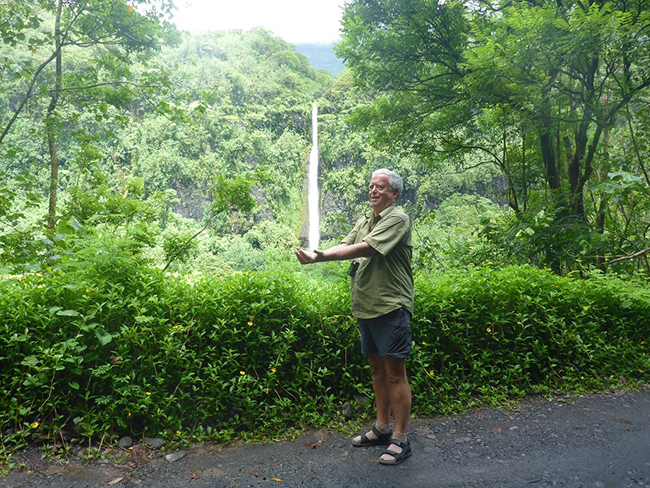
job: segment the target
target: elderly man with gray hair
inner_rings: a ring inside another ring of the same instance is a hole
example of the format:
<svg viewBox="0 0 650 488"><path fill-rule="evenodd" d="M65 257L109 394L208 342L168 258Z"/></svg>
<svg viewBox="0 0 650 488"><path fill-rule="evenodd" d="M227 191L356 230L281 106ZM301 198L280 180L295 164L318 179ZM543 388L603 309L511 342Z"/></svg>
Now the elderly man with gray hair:
<svg viewBox="0 0 650 488"><path fill-rule="evenodd" d="M354 228L340 245L324 250L307 251L299 248L295 250L298 260L303 264L335 260L352 260L349 272L351 279L351 301L353 315L357 318L361 337L362 354L367 355L371 371L377 411L375 424L370 431L352 439L353 446L389 445L379 459L380 464L393 465L399 464L411 455L411 448L407 436L411 405L411 393L404 361L410 357L412 338L410 325L414 299L414 289L411 265L412 251L410 219L395 203L402 190L402 180L397 174L387 169L379 169L372 174L369 189L369 199L372 210L358 220ZM394 433L390 426L391 410L394 418Z"/></svg>

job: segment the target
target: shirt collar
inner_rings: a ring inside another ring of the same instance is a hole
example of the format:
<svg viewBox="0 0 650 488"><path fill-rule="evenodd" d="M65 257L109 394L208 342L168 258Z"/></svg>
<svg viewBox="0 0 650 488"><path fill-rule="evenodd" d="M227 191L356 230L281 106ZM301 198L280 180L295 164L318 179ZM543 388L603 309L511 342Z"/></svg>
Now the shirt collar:
<svg viewBox="0 0 650 488"><path fill-rule="evenodd" d="M395 202L381 212L378 216L379 218L380 219L384 217L390 213L398 206ZM366 218L368 219L375 220L375 218L373 210L371 208L366 214Z"/></svg>

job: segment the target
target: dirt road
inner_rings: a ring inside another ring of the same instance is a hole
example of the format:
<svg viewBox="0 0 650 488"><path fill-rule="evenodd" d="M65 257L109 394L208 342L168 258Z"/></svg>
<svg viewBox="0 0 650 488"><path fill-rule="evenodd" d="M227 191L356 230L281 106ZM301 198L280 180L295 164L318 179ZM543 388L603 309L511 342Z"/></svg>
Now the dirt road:
<svg viewBox="0 0 650 488"><path fill-rule="evenodd" d="M353 487L597 487L650 486L650 388L636 392L614 391L604 394L562 398L551 401L531 398L520 403L515 411L504 409L481 409L462 415L413 420L409 434L414 455L400 466L383 466L376 463L383 449L379 447L353 448L347 438L339 433L322 430L308 433L294 441L259 445L238 444L224 448L216 445L192 446L177 454L181 459L171 462L158 451L138 445L122 454L122 461L96 460L88 463L69 458L67 465L55 460L41 460L38 451L27 449L15 458L25 466L0 479L0 487L92 487L119 486L158 487L245 487L268 486Z"/></svg>

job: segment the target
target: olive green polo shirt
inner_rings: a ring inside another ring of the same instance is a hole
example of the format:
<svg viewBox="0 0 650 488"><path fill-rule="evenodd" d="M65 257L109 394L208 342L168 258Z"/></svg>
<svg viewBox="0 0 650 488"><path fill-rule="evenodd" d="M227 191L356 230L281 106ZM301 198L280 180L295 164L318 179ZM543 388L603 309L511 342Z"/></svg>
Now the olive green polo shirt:
<svg viewBox="0 0 650 488"><path fill-rule="evenodd" d="M355 259L360 263L355 276L351 278L351 301L353 315L357 318L366 319L375 318L401 308L413 311L414 288L411 264L412 255L411 222L407 214L393 204L375 217L372 210L359 220L352 231L342 242L349 245L365 242L378 252L375 256Z"/></svg>

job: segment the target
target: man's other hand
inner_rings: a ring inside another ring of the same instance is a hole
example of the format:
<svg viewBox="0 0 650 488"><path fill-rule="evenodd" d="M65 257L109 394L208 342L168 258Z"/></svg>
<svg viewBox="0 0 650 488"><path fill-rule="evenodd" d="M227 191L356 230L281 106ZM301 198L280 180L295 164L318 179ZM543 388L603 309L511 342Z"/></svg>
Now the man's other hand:
<svg viewBox="0 0 650 488"><path fill-rule="evenodd" d="M307 251L300 248L296 248L295 253L297 257L301 264L309 264L324 260L323 259L323 251L317 250L311 251Z"/></svg>

